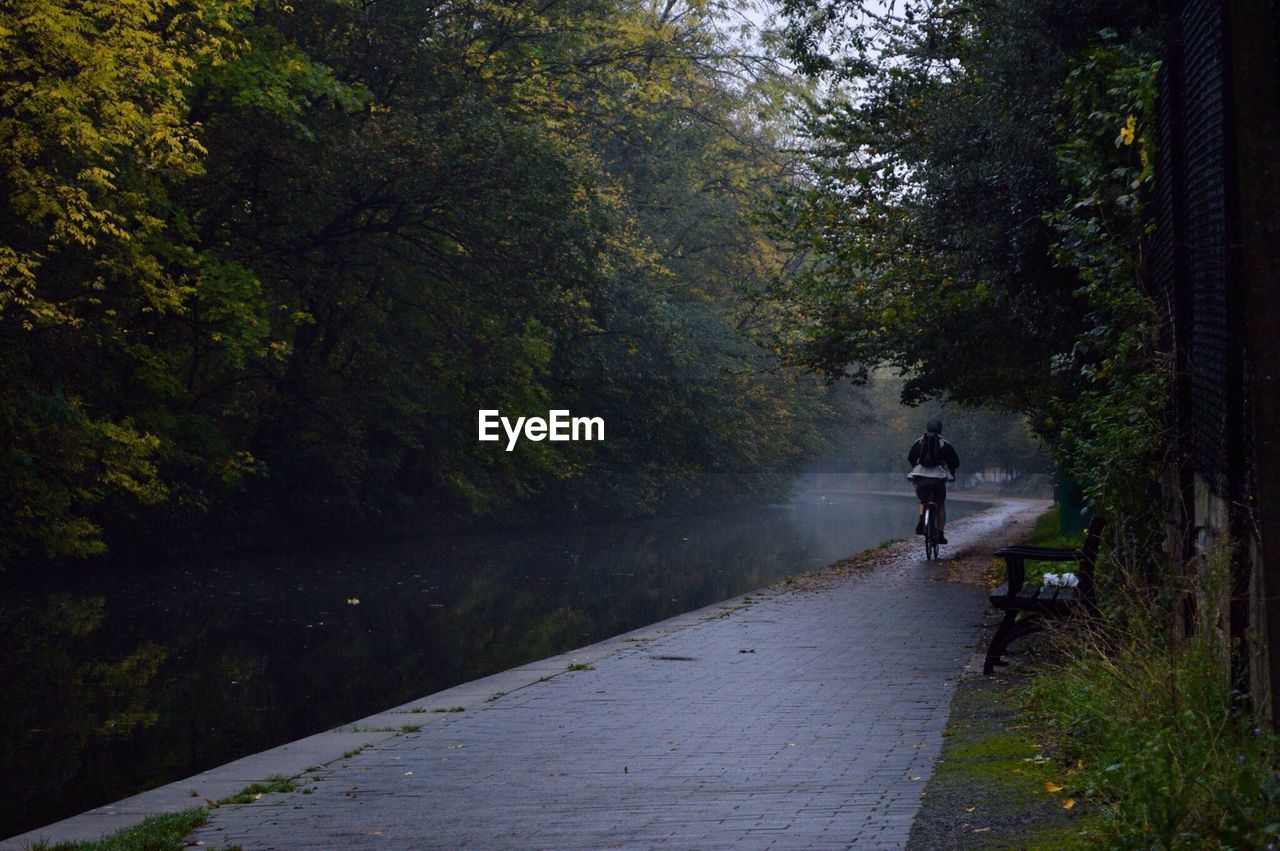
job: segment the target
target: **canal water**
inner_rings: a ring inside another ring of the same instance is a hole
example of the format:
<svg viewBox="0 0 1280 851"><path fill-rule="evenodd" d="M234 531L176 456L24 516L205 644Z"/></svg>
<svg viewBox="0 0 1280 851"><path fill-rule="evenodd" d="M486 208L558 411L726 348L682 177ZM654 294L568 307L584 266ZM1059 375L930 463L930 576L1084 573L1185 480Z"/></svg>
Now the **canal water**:
<svg viewBox="0 0 1280 851"><path fill-rule="evenodd" d="M790 504L680 517L548 531L404 538L341 548L178 562L124 570L87 569L30 580L0 601L0 681L6 690L0 722L0 837L8 836L460 683L593 642L758 588L913 532L915 513L913 499L853 494L829 477L820 484L811 479ZM952 518L986 507L954 500Z"/></svg>

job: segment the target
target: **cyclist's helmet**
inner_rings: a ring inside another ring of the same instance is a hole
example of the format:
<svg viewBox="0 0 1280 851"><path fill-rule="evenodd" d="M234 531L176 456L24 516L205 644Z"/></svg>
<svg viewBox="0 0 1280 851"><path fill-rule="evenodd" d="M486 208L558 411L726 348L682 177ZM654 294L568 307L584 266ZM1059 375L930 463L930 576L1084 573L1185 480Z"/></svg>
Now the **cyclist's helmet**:
<svg viewBox="0 0 1280 851"><path fill-rule="evenodd" d="M927 423L926 430L927 433L941 434L942 430L942 423L940 419L932 419Z"/></svg>

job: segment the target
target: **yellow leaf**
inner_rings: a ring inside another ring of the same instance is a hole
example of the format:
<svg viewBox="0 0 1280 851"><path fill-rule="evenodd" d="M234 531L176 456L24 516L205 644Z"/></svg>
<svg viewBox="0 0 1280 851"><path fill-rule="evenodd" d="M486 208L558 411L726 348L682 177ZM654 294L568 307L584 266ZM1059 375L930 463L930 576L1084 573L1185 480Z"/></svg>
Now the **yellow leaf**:
<svg viewBox="0 0 1280 851"><path fill-rule="evenodd" d="M1136 132L1136 119L1134 115L1129 115L1124 126L1121 127L1119 133L1119 139L1123 144L1127 146L1132 144L1135 138Z"/></svg>
<svg viewBox="0 0 1280 851"><path fill-rule="evenodd" d="M1069 809L1073 808L1075 803L1073 798L1068 798L1062 803L1063 809Z"/></svg>
<svg viewBox="0 0 1280 851"><path fill-rule="evenodd" d="M1044 788L1046 792L1053 793L1061 791L1064 787L1058 785L1046 780L1044 783Z"/></svg>
<svg viewBox="0 0 1280 851"><path fill-rule="evenodd" d="M967 807L963 809L967 813L971 813L975 811L977 807Z"/></svg>

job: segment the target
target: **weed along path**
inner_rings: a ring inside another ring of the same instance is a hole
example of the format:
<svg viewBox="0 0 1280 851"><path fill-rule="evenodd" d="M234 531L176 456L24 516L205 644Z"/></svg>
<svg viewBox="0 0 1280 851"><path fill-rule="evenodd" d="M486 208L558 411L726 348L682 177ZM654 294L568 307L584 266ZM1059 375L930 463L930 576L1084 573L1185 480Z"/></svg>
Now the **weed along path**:
<svg viewBox="0 0 1280 851"><path fill-rule="evenodd" d="M1045 503L1005 500L989 511L954 524L942 564L927 564L913 540L548 661L422 699L381 717L395 735L298 776L293 792L265 794L250 804L218 806L190 839L210 847L276 848L569 847L903 847L939 746L954 682L974 652L987 600L977 584L947 580L947 557L1019 536Z"/></svg>

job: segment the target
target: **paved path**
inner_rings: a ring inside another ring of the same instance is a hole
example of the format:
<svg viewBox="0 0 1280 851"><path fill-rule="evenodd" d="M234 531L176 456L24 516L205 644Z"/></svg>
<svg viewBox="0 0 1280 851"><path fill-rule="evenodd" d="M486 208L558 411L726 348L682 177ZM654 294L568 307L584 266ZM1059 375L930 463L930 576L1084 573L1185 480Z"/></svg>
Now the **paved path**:
<svg viewBox="0 0 1280 851"><path fill-rule="evenodd" d="M424 725L305 775L303 789L246 805L219 807L193 838L211 847L333 848L880 847L903 847L940 742L955 679L974 651L986 595L974 585L940 581L938 565L925 564L915 545L870 569L843 571L709 607L670 631L658 626L615 644L587 670L567 670L461 712L400 714L405 723ZM1021 501L1004 504L949 529L953 553L1034 504ZM424 709L440 707L430 698L417 703Z"/></svg>

